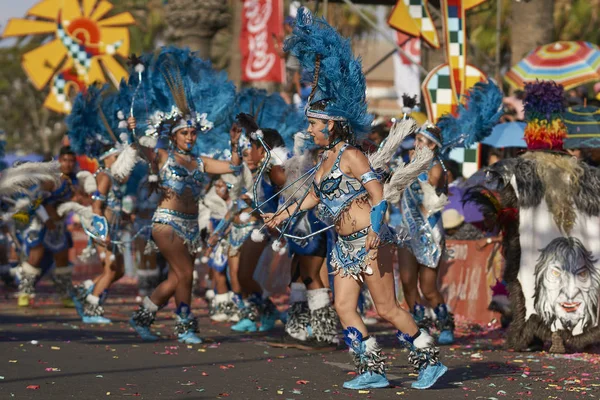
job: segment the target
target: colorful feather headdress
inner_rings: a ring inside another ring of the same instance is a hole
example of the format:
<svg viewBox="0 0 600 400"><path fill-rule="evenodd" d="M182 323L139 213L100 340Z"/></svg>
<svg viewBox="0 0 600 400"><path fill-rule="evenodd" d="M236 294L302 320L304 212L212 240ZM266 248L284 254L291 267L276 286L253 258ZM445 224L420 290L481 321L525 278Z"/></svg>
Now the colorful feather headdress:
<svg viewBox="0 0 600 400"><path fill-rule="evenodd" d="M362 69L361 60L353 55L349 39L344 38L322 18L315 18L305 7L298 10L294 32L285 42L284 50L298 58L303 68L313 75L312 91L309 97L305 113L309 117L338 121L348 126L355 139L369 132L372 120L372 116L367 113L366 90L366 82Z"/></svg>
<svg viewBox="0 0 600 400"><path fill-rule="evenodd" d="M118 101L118 93L110 91L109 85L93 85L88 87L86 91L78 94L73 105L72 111L66 119L67 128L71 147L75 153L102 160L112 154L118 153L123 150L123 146L129 143L129 138L126 122Z"/></svg>
<svg viewBox="0 0 600 400"><path fill-rule="evenodd" d="M493 128L499 121L503 113L502 106L503 93L492 80L484 83L480 81L471 88L466 96L466 102L460 106L456 117L449 114L442 116L436 124L441 131L441 137L435 138L439 143L440 153L445 155L452 149L458 147L468 147L481 141L491 134ZM432 123L425 123L419 132L430 138L429 129Z"/></svg>
<svg viewBox="0 0 600 400"><path fill-rule="evenodd" d="M120 90L120 103L127 107L132 115L136 117L137 135L160 137L168 136L182 128L193 127L200 132L205 133L226 122L230 109L234 102L235 90L233 83L228 80L226 73L214 70L210 62L202 59L188 49L181 49L174 47L163 47L156 52L144 54L139 58L133 58L131 75L128 82L122 82Z"/></svg>
<svg viewBox="0 0 600 400"><path fill-rule="evenodd" d="M567 135L567 128L563 122L563 114L565 111L565 107L563 94L564 88L553 81L535 81L537 82L525 84L525 95L524 102L525 118L527 122L524 134L524 138L527 144L528 150L563 150L563 142Z"/></svg>

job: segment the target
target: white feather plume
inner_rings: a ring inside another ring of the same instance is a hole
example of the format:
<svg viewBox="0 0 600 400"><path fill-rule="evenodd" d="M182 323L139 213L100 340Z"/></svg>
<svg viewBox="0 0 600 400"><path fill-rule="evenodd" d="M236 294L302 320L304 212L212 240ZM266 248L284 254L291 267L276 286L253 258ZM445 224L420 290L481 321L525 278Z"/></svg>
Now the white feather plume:
<svg viewBox="0 0 600 400"><path fill-rule="evenodd" d="M123 149L115 161L110 168L112 173L117 179L122 181L126 179L130 175L138 160L137 151L135 148L129 145L125 145Z"/></svg>
<svg viewBox="0 0 600 400"><path fill-rule="evenodd" d="M438 196L435 189L429 182L425 181L419 181L421 187L423 191L423 207L427 213L426 218L433 214L444 209L444 208L448 202L448 197L443 193Z"/></svg>
<svg viewBox="0 0 600 400"><path fill-rule="evenodd" d="M271 150L271 157L270 162L272 165L279 166L283 165L288 158L289 154L289 152L287 148L283 147L276 147L272 149Z"/></svg>
<svg viewBox="0 0 600 400"><path fill-rule="evenodd" d="M242 212L240 215L240 221L243 223L248 222L250 219L251 214L247 212Z"/></svg>
<svg viewBox="0 0 600 400"><path fill-rule="evenodd" d="M29 193L32 186L50 182L57 188L60 184L60 167L58 162L53 161L42 163L27 163L5 170L0 181L0 195L9 196L18 193Z"/></svg>
<svg viewBox="0 0 600 400"><path fill-rule="evenodd" d="M314 166L314 163L312 155L308 150L302 154L296 155L288 159L283 165L286 175L287 182L296 182L283 192L282 193L282 197L287 200L291 198L296 201L301 199L312 183L312 179L305 179L308 177L299 178L311 168Z"/></svg>
<svg viewBox="0 0 600 400"><path fill-rule="evenodd" d="M157 144L157 139L156 137L148 136L143 136L138 139L139 144L145 147L151 148L155 148Z"/></svg>
<svg viewBox="0 0 600 400"><path fill-rule="evenodd" d="M434 153L426 147L422 147L415 150L414 156L410 163L399 165L388 182L384 186L384 198L391 203L395 204L399 202L404 191L421 173L429 169Z"/></svg>
<svg viewBox="0 0 600 400"><path fill-rule="evenodd" d="M252 241L257 243L261 242L265 240L265 235L258 229L254 229L251 234L251 239Z"/></svg>
<svg viewBox="0 0 600 400"><path fill-rule="evenodd" d="M416 131L417 125L414 119L410 118L406 119L402 119L394 123L387 138L385 140L384 144L377 152L373 153L368 156L369 162L374 170L385 169L404 139Z"/></svg>
<svg viewBox="0 0 600 400"><path fill-rule="evenodd" d="M85 193L90 194L94 193L97 189L97 185L96 180L94 176L91 172L83 170L77 173L77 178L79 181L85 192Z"/></svg>
<svg viewBox="0 0 600 400"><path fill-rule="evenodd" d="M275 240L272 244L272 250L277 253L278 252L284 247L284 246L281 241L277 240Z"/></svg>
<svg viewBox="0 0 600 400"><path fill-rule="evenodd" d="M199 201L198 205L199 209L198 216L198 225L200 230L202 230L208 228L210 221L211 212L211 208L206 205L206 199L205 197L204 201Z"/></svg>
<svg viewBox="0 0 600 400"><path fill-rule="evenodd" d="M287 246L282 246L278 253L280 254L278 255L285 255L287 251Z"/></svg>
<svg viewBox="0 0 600 400"><path fill-rule="evenodd" d="M73 212L79 216L81 220L82 225L86 226L90 226L94 214L92 210L91 206L84 206L75 202L71 201L60 204L57 208L57 214L61 217L65 217L68 213Z"/></svg>
<svg viewBox="0 0 600 400"><path fill-rule="evenodd" d="M32 205L31 199L27 198L19 198L15 203L13 207L12 207L15 212L23 210L28 208Z"/></svg>

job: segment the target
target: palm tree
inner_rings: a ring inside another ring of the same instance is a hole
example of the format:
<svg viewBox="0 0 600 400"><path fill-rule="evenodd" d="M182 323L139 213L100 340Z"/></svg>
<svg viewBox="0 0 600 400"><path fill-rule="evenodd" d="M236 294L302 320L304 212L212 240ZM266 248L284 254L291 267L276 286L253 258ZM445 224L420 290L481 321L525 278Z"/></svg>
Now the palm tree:
<svg viewBox="0 0 600 400"><path fill-rule="evenodd" d="M111 0L115 6L115 12L120 12L129 11L134 17L136 21L135 25L130 27L131 52L135 54L152 51L156 48L157 43L162 37L166 28L165 15L165 10L163 6L163 0Z"/></svg>
<svg viewBox="0 0 600 400"><path fill-rule="evenodd" d="M527 2L513 2L511 5L510 23L511 31L511 64L514 64L521 60L528 52L538 46L552 42L554 38L554 4L555 0L531 0Z"/></svg>

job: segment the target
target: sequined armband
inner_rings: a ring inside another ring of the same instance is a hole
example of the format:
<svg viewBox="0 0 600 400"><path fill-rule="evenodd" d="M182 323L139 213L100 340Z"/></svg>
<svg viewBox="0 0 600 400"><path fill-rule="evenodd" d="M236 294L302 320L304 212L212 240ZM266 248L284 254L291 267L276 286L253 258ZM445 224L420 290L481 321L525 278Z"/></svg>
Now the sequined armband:
<svg viewBox="0 0 600 400"><path fill-rule="evenodd" d="M97 190L92 193L91 198L94 201L99 201L103 203L106 202L107 198L108 197L102 194Z"/></svg>
<svg viewBox="0 0 600 400"><path fill-rule="evenodd" d="M242 164L238 165L230 164L230 168L232 172L235 176L239 176L241 173L243 168Z"/></svg>
<svg viewBox="0 0 600 400"><path fill-rule="evenodd" d="M373 180L377 180L378 179L377 174L373 171L369 171L362 175L360 181L361 179L361 184L364 185L369 182Z"/></svg>

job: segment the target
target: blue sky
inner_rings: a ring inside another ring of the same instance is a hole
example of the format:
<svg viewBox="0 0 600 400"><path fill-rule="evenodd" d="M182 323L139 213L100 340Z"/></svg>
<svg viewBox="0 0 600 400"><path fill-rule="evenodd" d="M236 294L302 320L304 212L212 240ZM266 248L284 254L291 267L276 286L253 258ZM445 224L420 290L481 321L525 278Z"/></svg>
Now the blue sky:
<svg viewBox="0 0 600 400"><path fill-rule="evenodd" d="M0 31L3 32L5 28L7 22L10 18L19 17L24 17L26 12L29 8L41 0L0 0ZM12 44L13 40L0 40L0 46L4 46Z"/></svg>

